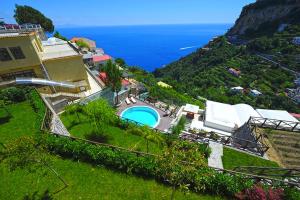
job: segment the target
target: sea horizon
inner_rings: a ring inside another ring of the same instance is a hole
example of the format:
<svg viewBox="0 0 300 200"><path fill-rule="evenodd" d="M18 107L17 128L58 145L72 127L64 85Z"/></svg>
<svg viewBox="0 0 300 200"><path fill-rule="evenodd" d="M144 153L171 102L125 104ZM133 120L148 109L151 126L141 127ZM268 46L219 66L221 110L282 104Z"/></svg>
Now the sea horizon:
<svg viewBox="0 0 300 200"><path fill-rule="evenodd" d="M150 25L129 25L107 26L61 27L58 26L56 30L69 39L73 37L85 37L95 41L98 48L103 48L105 52L115 58L123 58L128 65L140 67L147 71L153 71L157 68L159 68L171 63L195 51L199 48L208 43L213 37L225 34L232 24L154 24Z"/></svg>

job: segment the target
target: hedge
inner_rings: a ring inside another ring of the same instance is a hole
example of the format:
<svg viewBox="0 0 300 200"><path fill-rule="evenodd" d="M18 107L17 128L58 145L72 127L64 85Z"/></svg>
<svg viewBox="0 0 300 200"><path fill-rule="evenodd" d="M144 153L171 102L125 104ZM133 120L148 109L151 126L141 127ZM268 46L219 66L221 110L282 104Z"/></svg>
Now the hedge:
<svg viewBox="0 0 300 200"><path fill-rule="evenodd" d="M168 183L168 181L163 179L165 171L159 165L155 156L138 156L134 153L116 148L114 149L110 147L90 144L83 141L73 140L69 138L50 135L45 137L41 140L50 151L51 152L60 156L91 163L97 165L101 165L128 173L132 173L141 176L149 178L154 178L164 183ZM219 173L212 169L207 167L203 167L193 174L185 174L182 179L185 180L190 189L195 192L219 194L231 197L235 195L236 193L252 186L253 184L252 180L246 179L240 176L234 176L227 174Z"/></svg>

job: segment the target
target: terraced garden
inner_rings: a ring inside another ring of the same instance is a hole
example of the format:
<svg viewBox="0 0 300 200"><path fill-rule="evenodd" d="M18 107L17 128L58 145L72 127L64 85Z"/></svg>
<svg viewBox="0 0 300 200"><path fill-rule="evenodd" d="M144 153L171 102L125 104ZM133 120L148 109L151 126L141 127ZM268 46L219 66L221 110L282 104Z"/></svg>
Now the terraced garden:
<svg viewBox="0 0 300 200"><path fill-rule="evenodd" d="M300 133L287 132L285 131L272 130L270 131L264 131L267 133L269 140L274 148L278 153L282 161L285 166L291 168L300 166Z"/></svg>

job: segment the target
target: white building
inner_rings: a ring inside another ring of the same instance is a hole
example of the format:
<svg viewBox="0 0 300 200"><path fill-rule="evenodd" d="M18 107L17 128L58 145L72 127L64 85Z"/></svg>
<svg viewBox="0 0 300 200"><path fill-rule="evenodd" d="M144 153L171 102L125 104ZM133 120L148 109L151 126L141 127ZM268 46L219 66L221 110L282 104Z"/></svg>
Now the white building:
<svg viewBox="0 0 300 200"><path fill-rule="evenodd" d="M236 130L244 125L251 117L258 118L258 123L262 123L266 120L263 118L294 122L298 122L298 120L286 111L282 110L272 110L258 109L256 110L252 107L250 105L244 104L231 105L212 101L206 101L206 107L203 118L203 121L196 118L193 119L190 128L210 132L212 131L219 134L231 136ZM281 123L279 127L283 127L287 126L285 123ZM298 127L300 130L300 123Z"/></svg>
<svg viewBox="0 0 300 200"><path fill-rule="evenodd" d="M250 90L250 95L254 97L256 97L261 95L263 94L259 91L255 89L254 90Z"/></svg>
<svg viewBox="0 0 300 200"><path fill-rule="evenodd" d="M207 101L206 104L205 116L204 125L208 127L217 129L223 131L232 133L240 127L249 120L250 117L260 117L258 113L250 106L246 104L241 104L233 105L227 104L211 101Z"/></svg>
<svg viewBox="0 0 300 200"><path fill-rule="evenodd" d="M232 87L231 90L232 92L237 93L242 93L244 89L243 87L239 86L235 87Z"/></svg>

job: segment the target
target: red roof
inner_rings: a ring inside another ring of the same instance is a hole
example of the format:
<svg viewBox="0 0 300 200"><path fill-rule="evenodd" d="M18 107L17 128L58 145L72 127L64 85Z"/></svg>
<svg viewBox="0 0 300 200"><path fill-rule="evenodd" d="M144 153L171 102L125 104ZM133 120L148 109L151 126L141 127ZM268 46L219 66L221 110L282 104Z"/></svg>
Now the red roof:
<svg viewBox="0 0 300 200"><path fill-rule="evenodd" d="M122 84L123 86L127 86L131 84L130 83L128 80L124 79L122 79Z"/></svg>
<svg viewBox="0 0 300 200"><path fill-rule="evenodd" d="M300 114L293 113L289 113L294 117L300 119Z"/></svg>
<svg viewBox="0 0 300 200"><path fill-rule="evenodd" d="M93 58L93 62L102 62L110 60L112 58L110 56L105 54L105 55L100 56L94 55Z"/></svg>

